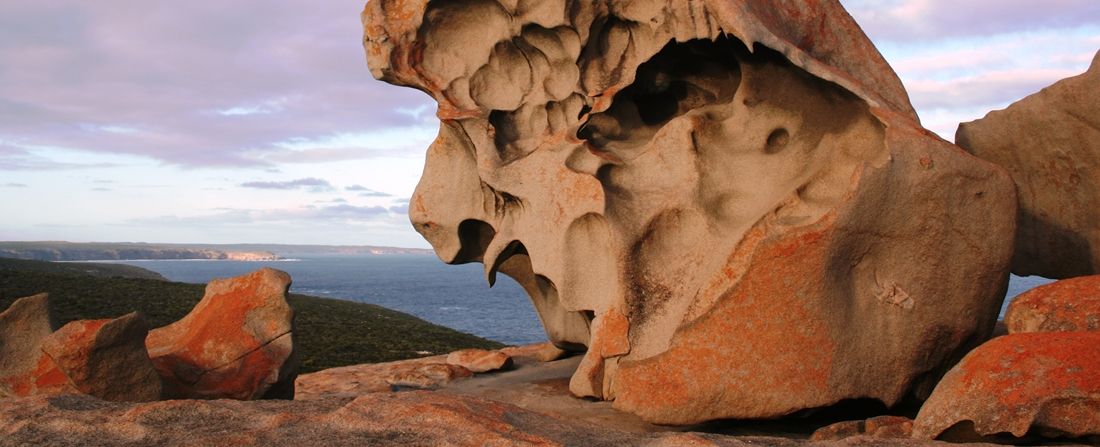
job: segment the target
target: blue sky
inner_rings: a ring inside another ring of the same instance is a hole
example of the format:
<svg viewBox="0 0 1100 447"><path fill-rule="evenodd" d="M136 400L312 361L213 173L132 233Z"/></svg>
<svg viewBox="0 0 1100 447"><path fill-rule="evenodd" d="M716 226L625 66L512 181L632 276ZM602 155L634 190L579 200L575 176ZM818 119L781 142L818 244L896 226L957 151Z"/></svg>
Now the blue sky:
<svg viewBox="0 0 1100 447"><path fill-rule="evenodd" d="M408 225L406 205L421 172L424 150L436 134L433 103L422 93L372 80L360 46L359 0L294 1L272 0L149 2L130 0L72 1L6 0L0 4L0 210L0 240L135 241L217 243L252 242L428 246ZM926 127L951 140L958 122L979 118L1057 80L1083 72L1100 46L1100 0L841 0L900 75Z"/></svg>

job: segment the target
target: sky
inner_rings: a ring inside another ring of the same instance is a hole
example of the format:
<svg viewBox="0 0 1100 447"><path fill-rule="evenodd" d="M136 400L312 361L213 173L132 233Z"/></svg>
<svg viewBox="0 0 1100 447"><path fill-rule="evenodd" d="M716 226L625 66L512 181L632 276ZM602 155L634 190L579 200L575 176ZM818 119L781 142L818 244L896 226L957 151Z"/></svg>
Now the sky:
<svg viewBox="0 0 1100 447"><path fill-rule="evenodd" d="M156 2L136 0L3 0L0 9L0 240L126 241L196 243L270 243L429 246L408 224L407 202L419 178L426 149L437 132L433 101L419 91L387 85L370 77L361 46L360 0L263 0ZM950 141L958 123L979 118L1060 79L1084 72L1100 45L1100 0L841 0L900 76L925 126Z"/></svg>

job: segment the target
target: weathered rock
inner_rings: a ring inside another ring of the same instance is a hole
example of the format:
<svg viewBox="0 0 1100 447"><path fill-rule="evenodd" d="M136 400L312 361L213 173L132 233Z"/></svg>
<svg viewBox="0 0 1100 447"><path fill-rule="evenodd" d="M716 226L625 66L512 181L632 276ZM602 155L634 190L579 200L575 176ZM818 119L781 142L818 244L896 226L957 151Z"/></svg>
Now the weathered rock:
<svg viewBox="0 0 1100 447"><path fill-rule="evenodd" d="M911 392L924 396L945 368L990 334L1005 288L1015 226L1015 192L1008 174L921 129L899 80L838 2L801 0L599 1L560 0L541 2L482 0L440 2L372 0L363 14L366 50L372 74L385 81L426 91L439 103L440 133L428 151L424 173L409 206L413 224L446 263L483 262L490 283L499 271L514 278L529 294L551 341L559 347L588 351L570 386L575 394L613 400L615 406L661 424L688 424L712 419L775 417L852 398L876 398L890 406Z"/></svg>
<svg viewBox="0 0 1100 447"><path fill-rule="evenodd" d="M528 360L538 362L548 362L560 359L566 355L567 351L563 350L548 342L535 344L516 346L510 346L499 350L515 360Z"/></svg>
<svg viewBox="0 0 1100 447"><path fill-rule="evenodd" d="M0 446L48 445L60 447L93 445L104 446L158 445L163 446L317 445L322 446L437 446L671 446L844 446L845 442L808 443L804 440L756 436L738 437L704 433L633 433L609 429L599 425L575 422L521 409L509 404L471 397L427 392L373 393L356 398L301 401L205 401L181 400L150 403L110 403L86 396L36 397L0 400ZM920 441L863 439L858 445L872 447L942 444Z"/></svg>
<svg viewBox="0 0 1100 447"><path fill-rule="evenodd" d="M512 365L512 360L510 356L500 351L492 351L480 349L466 349L453 352L448 355L446 361L449 364L463 367L474 373L480 373L492 371L508 367Z"/></svg>
<svg viewBox="0 0 1100 447"><path fill-rule="evenodd" d="M268 267L242 276L211 281L208 285L204 297L188 315L173 324L150 331L146 343L153 364L164 380L166 395L174 398L231 399L293 398L295 380L298 370L298 357L294 350L293 311L284 298L292 280L286 273Z"/></svg>
<svg viewBox="0 0 1100 447"><path fill-rule="evenodd" d="M43 342L56 328L57 324L49 305L48 294L39 294L17 300L6 310L0 314L0 397L11 396L26 396L38 394L54 394L75 391L56 365L41 349Z"/></svg>
<svg viewBox="0 0 1100 447"><path fill-rule="evenodd" d="M889 439L901 439L910 438L912 434L913 420L900 416L878 416L865 420L843 421L823 427L815 431L810 438L813 441L819 441L840 440L858 436L866 438Z"/></svg>
<svg viewBox="0 0 1100 447"><path fill-rule="evenodd" d="M1033 429L1050 436L1078 436L1100 434L1100 332L1052 332L1012 334L991 340L971 352L943 378L916 418L912 434L917 438L933 439L955 425L968 421L973 422L973 431L980 435L1008 433L1020 438Z"/></svg>
<svg viewBox="0 0 1100 447"><path fill-rule="evenodd" d="M139 314L133 313L114 319L73 321L46 337L40 348L56 365L78 391L110 401L158 401L162 393L161 379L152 365L145 346L148 327Z"/></svg>
<svg viewBox="0 0 1100 447"><path fill-rule="evenodd" d="M354 365L327 369L312 373L300 375L296 380L295 399L320 399L338 397L354 397L364 394L378 392L388 392L392 390L392 385L386 381L418 367L430 364L444 364L447 356L439 355L421 358L390 362Z"/></svg>
<svg viewBox="0 0 1100 447"><path fill-rule="evenodd" d="M1100 275L1089 276L1062 280L1034 288L1016 297L1007 310L1005 317L1005 323L1010 333L1068 331L1100 331Z"/></svg>
<svg viewBox="0 0 1100 447"><path fill-rule="evenodd" d="M395 372L385 378L386 383L396 388L433 389L459 378L471 377L474 373L462 366L444 363L428 363Z"/></svg>
<svg viewBox="0 0 1100 447"><path fill-rule="evenodd" d="M955 142L971 153L1007 168L1015 181L1019 195L1019 211L1013 272L1020 275L1038 275L1050 278L1064 278L1100 273L1100 140L1100 52L1085 74L1060 81L1002 110L990 112L985 118L959 125Z"/></svg>

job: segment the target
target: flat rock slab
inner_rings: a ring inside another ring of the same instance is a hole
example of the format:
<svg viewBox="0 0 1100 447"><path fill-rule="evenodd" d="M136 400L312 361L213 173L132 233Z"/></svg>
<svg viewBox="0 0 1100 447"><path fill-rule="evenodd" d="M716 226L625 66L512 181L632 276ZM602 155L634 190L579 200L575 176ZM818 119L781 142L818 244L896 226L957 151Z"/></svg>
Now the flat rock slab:
<svg viewBox="0 0 1100 447"><path fill-rule="evenodd" d="M769 437L737 437L703 433L642 433L621 431L581 422L566 420L484 398L432 392L419 391L395 393L374 393L354 398L331 398L303 401L180 400L149 403L113 403L86 396L33 397L0 399L0 446L48 445L61 447L93 445L224 446L257 445L294 446L390 445L611 446L794 446L807 445L809 441ZM934 442L862 439L812 444L821 445L901 446L941 444Z"/></svg>

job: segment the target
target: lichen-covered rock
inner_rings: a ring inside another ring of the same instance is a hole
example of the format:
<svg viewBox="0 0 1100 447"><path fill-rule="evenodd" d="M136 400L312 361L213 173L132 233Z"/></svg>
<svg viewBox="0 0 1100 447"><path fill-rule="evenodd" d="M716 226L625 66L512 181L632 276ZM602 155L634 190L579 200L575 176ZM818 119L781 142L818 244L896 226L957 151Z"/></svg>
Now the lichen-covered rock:
<svg viewBox="0 0 1100 447"><path fill-rule="evenodd" d="M144 320L136 312L116 319L80 320L71 322L47 337L40 348L56 365L78 391L109 401L153 401L161 398L162 390L161 378L153 367L148 355L145 344L148 328Z"/></svg>
<svg viewBox="0 0 1100 447"><path fill-rule="evenodd" d="M189 314L175 323L150 331L145 343L155 367L164 380L166 395L174 398L229 399L293 398L295 380L298 370L298 362L293 339L293 312L285 298L292 279L285 273L268 267L242 276L211 281L208 285L204 297Z"/></svg>
<svg viewBox="0 0 1100 447"><path fill-rule="evenodd" d="M1020 208L1013 272L1022 275L1038 275L1051 278L1065 278L1100 273L1100 136L1100 52L1085 74L1060 81L1001 110L991 112L984 118L959 125L955 141L969 152L1007 168L1018 186Z"/></svg>
<svg viewBox="0 0 1100 447"><path fill-rule="evenodd" d="M418 1L372 0L364 11L365 45L372 74L385 81L422 90L436 99L441 126L409 208L413 224L446 263L483 262L490 283L499 272L513 277L528 292L551 341L560 348L588 351L570 386L575 395L614 400L614 405L658 424L688 424L712 419L775 417L852 398L875 398L891 406L911 392L924 396L947 366L990 334L1005 289L1015 227L1015 192L1008 174L921 129L900 81L838 2L801 0L585 1Z"/></svg>
<svg viewBox="0 0 1100 447"><path fill-rule="evenodd" d="M1010 333L1066 331L1100 331L1100 274L1062 280L1031 289L1016 297L1007 310L1004 321Z"/></svg>
<svg viewBox="0 0 1100 447"><path fill-rule="evenodd" d="M18 299L0 315L0 397L11 396L26 396L38 394L55 394L75 391L51 358L43 353L41 348L44 341L56 328L57 324L50 307L47 293Z"/></svg>
<svg viewBox="0 0 1100 447"><path fill-rule="evenodd" d="M1011 334L991 340L970 353L944 377L921 409L914 423L913 434L916 438L933 439L957 424L969 421L973 423L973 431L980 435L1008 433L1020 438L1033 429L1044 435L1075 437L1100 434L1100 332L1051 332Z"/></svg>
<svg viewBox="0 0 1100 447"><path fill-rule="evenodd" d="M500 351L494 351L479 349L466 349L449 353L446 363L463 367L474 373L480 373L492 371L508 367L512 365L512 360L510 356Z"/></svg>

